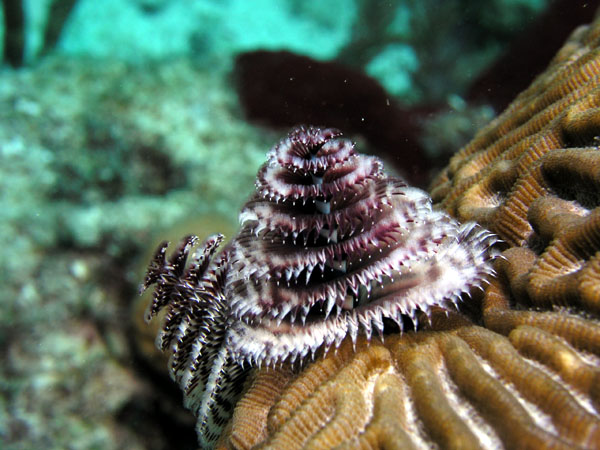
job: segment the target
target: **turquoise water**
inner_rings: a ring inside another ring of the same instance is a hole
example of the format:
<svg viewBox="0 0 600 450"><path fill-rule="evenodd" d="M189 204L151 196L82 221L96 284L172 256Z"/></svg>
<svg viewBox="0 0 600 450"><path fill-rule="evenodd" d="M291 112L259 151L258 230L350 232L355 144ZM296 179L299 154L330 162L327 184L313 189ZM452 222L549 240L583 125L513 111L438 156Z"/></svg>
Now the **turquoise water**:
<svg viewBox="0 0 600 450"><path fill-rule="evenodd" d="M363 151L381 155L389 169L425 186L430 176L482 125L488 121L536 74L518 64L509 67L511 76L483 76L508 51L519 62L519 47L509 45L527 32L547 9L547 0L491 0L483 8L478 0L371 1L167 0L31 0L11 3L3 12L4 57L0 71L0 245L2 258L0 304L0 438L3 448L129 448L195 448L194 419L182 408L180 393L166 376L140 321L142 308L136 307L138 283L157 240L225 228L234 231L238 209L252 191L254 176L269 148L296 122L315 118L336 126L357 141ZM240 71L240 55L253 55L248 73ZM263 61L253 56L258 50L269 50L269 70ZM411 167L402 165L408 154L419 154ZM282 72L292 84L276 84ZM251 113L268 104L267 112Z"/></svg>

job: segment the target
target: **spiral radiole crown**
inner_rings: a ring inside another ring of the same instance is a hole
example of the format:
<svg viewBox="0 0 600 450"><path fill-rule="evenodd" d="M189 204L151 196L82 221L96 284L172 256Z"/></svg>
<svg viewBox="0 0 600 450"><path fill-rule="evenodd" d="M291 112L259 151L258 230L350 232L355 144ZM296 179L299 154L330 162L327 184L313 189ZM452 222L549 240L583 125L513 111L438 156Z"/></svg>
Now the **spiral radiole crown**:
<svg viewBox="0 0 600 450"><path fill-rule="evenodd" d="M360 332L370 339L374 331L382 336L388 326L401 331L407 321L416 325L419 315L429 315L433 307L450 308L474 287L481 285L492 272L490 263L495 236L474 223L461 224L443 212L433 210L428 194L386 174L378 158L357 153L352 142L341 137L339 130L300 126L269 151L267 161L258 171L254 194L240 210L240 233L218 253L222 235L210 236L187 261L198 239L188 236L170 257L166 258L167 243L161 244L149 268L143 288L156 283L154 297L147 314L148 320L165 310L157 345L171 354L170 372L185 393L185 404L197 415L200 446L209 447L215 443L239 396L248 365L270 365L299 361L321 349L337 348L348 335L354 344Z"/></svg>
<svg viewBox="0 0 600 450"><path fill-rule="evenodd" d="M287 359L293 360L314 352L322 345L338 345L348 333L354 341L361 330L369 336L375 331L383 333L384 319L389 319L402 328L406 315L415 321L419 312L428 312L432 306L457 301L461 294L480 282L491 270L487 262L491 256L486 250L495 240L494 236L474 224L460 225L446 214L432 210L429 198L424 192L406 185L402 180L387 176L380 159L355 153L353 142L342 138L339 130L300 127L269 151L267 162L258 171L255 194L243 207L240 215L241 231L231 245L231 267L225 289L240 337L231 339L231 350L237 357L254 362L274 363ZM252 340L253 347L246 350L241 342Z"/></svg>

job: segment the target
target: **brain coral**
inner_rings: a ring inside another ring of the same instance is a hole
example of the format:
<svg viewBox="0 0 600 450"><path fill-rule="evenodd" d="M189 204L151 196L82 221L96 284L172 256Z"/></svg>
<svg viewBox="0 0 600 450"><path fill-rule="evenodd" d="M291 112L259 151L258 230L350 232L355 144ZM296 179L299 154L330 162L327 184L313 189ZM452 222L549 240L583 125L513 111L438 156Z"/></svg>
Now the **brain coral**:
<svg viewBox="0 0 600 450"><path fill-rule="evenodd" d="M417 332L386 336L383 343L358 339L355 352L349 341L297 373L288 368L261 370L254 374L220 443L222 447L313 448L600 448L600 153L597 147L600 131L600 20L589 26L577 29L544 72L498 117L461 150L432 185L432 197L438 206L462 221L476 221L501 236L507 247L496 264L497 275L480 298L480 310L468 314L441 312L432 315L431 322Z"/></svg>

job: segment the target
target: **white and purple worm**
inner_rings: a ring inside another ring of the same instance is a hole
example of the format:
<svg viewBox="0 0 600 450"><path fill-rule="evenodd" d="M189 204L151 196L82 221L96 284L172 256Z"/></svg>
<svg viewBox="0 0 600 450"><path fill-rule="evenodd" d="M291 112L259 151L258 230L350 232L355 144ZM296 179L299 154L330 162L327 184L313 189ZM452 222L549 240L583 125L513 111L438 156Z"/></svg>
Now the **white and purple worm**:
<svg viewBox="0 0 600 450"><path fill-rule="evenodd" d="M142 288L156 284L153 300L148 309L147 320L167 308L156 344L170 354L170 372L185 393L185 404L198 418L197 430L201 447L213 447L227 421L242 390L245 368L299 361L321 349L337 348L347 335L355 342L360 332L370 338L374 331L382 336L386 327L402 330L406 321L416 323L418 314L428 314L433 306L448 308L493 273L490 263L495 254L491 249L497 237L474 223L461 224L443 212L433 210L429 196L424 191L407 186L402 180L385 175L379 158L357 154L352 143L334 129L299 127L269 152L267 162L257 173L256 192L240 211L240 233L217 254L222 235L210 236L188 262L188 255L198 241L193 235L183 240L178 249L166 259L167 242L161 245L151 263Z"/></svg>

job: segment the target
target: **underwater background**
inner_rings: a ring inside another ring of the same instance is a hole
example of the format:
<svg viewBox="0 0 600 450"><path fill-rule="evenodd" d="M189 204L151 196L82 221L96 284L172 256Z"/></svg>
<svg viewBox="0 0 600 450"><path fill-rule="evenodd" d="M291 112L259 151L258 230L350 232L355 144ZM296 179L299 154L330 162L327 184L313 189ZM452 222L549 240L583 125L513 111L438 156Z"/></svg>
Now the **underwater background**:
<svg viewBox="0 0 600 450"><path fill-rule="evenodd" d="M386 161L386 167L422 187L475 132L499 112L543 69L574 27L592 20L599 1L531 0L474 0L324 1L288 0L3 0L2 5L0 94L0 440L3 448L141 449L196 448L195 420L181 405L181 394L166 374L165 363L153 348L153 331L142 322L146 299L138 296L138 287L157 242L195 232L201 236L219 230L230 236L235 230L239 208L253 191L254 176L269 148L297 123L334 126Z"/></svg>

